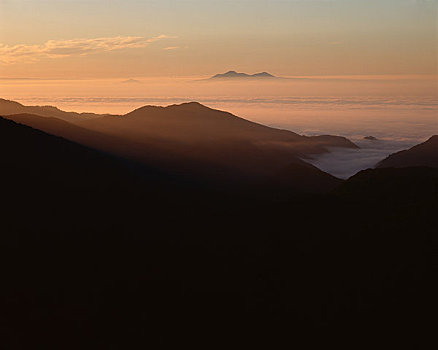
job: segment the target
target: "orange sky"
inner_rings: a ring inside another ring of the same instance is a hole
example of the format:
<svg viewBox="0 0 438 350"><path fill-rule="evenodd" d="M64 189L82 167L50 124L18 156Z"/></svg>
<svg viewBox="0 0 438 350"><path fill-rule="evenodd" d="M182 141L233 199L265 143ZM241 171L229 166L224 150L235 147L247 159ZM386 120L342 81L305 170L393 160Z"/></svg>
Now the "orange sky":
<svg viewBox="0 0 438 350"><path fill-rule="evenodd" d="M0 77L65 78L116 78L166 76L206 76L232 69L252 73L265 70L280 76L328 75L437 74L437 0L431 0L320 0L279 1L257 0L252 1L192 0L111 1L95 0L78 1L68 0L30 0L26 1L0 1Z"/></svg>

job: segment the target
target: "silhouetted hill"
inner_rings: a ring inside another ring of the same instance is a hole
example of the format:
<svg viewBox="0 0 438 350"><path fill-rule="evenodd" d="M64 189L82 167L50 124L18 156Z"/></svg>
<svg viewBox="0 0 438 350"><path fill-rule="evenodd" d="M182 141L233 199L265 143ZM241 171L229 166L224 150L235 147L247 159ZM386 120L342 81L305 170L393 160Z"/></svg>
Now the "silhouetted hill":
<svg viewBox="0 0 438 350"><path fill-rule="evenodd" d="M281 171L274 171L278 166L275 159L269 159L257 149L251 147L244 143L231 143L221 145L220 149L205 146L201 153L215 158L210 160L206 157L194 157L199 151L194 148L191 155L182 152L176 147L149 141L137 142L81 128L59 120L29 115L15 115L7 117L14 120L68 139L122 157L143 163L148 166L189 179L203 182L222 183L221 187L245 180L246 184L239 184L241 188L251 187L258 183L263 186L257 192L269 192L269 188L280 190L288 190L296 192L313 192L326 191L336 186L339 180L330 175L323 172L299 159L289 157L285 154L282 163L288 166L289 174L294 168L300 176L291 176L288 185L284 180L280 187L276 175L286 180ZM273 164L277 167L272 169L260 168L268 164Z"/></svg>
<svg viewBox="0 0 438 350"><path fill-rule="evenodd" d="M270 128L235 116L229 113L211 109L198 103L188 103L163 107L145 106L123 116L106 116L72 124L53 118L47 118L26 114L9 115L7 118L68 139L90 147L167 171L194 178L217 182L240 182L244 179L250 183L271 181L275 183L274 177L287 167L289 173L294 166L299 174L307 172L309 176L297 176L302 181L289 184L291 188L303 191L314 191L322 188L322 184L330 185L325 188L330 189L337 184L337 180L300 160L315 154L327 152L327 147L333 146L354 148L358 147L345 138L334 136L305 137L289 131ZM321 180L318 184L317 176L321 176Z"/></svg>
<svg viewBox="0 0 438 350"><path fill-rule="evenodd" d="M0 115L6 116L10 119L18 118L11 115L18 114L31 114L38 116L60 119L83 127L104 130L111 134L117 133L117 130L112 130L112 123L128 132L127 138L136 135L142 137L141 141L145 141L143 136L148 136L152 139L162 139L168 141L208 141L222 139L259 139L262 144L267 142L269 144L287 141L289 146L297 156L306 156L313 153L327 152L326 148L331 146L356 148L357 146L345 138L336 136L327 136L305 137L286 130L280 130L268 127L239 118L229 113L211 109L195 102L165 107L145 106L123 116L102 115L86 113L65 112L51 106L24 106L16 102L5 100L0 100ZM50 124L56 124L55 119L44 123L44 128L51 128ZM19 121L26 124L26 119L21 116ZM98 119L94 124L90 119ZM59 128L53 127L49 132ZM104 124L110 124L107 128Z"/></svg>
<svg viewBox="0 0 438 350"><path fill-rule="evenodd" d="M401 333L415 336L435 335L436 299L438 203L432 186L437 180L436 168L376 169L363 172L340 184L334 195L297 195L279 190L270 197L256 197L251 194L262 189L259 185L246 192L238 187L226 193L194 182L186 184L177 175L169 176L156 171L1 118L0 123L0 146L2 201L0 247L0 271L2 278L0 293L0 346L6 349L120 349L145 348L155 344L164 347L207 344L275 347L296 345L300 340L311 346L321 338L326 345L329 334L338 340L347 334L355 339L388 337L392 343ZM300 163L299 168L283 169L283 180L274 183L280 188L288 188L290 178L310 176Z"/></svg>
<svg viewBox="0 0 438 350"><path fill-rule="evenodd" d="M397 167L396 168L421 166L426 167L433 167L438 168L438 135L434 135L425 142L415 146L407 150L402 151L392 154L377 164L377 167L380 168Z"/></svg>
<svg viewBox="0 0 438 350"><path fill-rule="evenodd" d="M150 177L156 180L164 179L165 175L150 168L147 173L140 169L145 168L113 156L99 152L81 145L14 122L0 117L0 149L2 165L2 180L16 185L4 190L19 191L18 185L28 189L47 188L48 192L53 188L60 186L65 190L94 191L98 189L114 189L128 190L139 179L144 180ZM65 127L66 132L76 131L76 127L60 120L41 117L36 117L51 127ZM27 118L30 115L21 115Z"/></svg>
<svg viewBox="0 0 438 350"><path fill-rule="evenodd" d="M154 159L149 151L149 146L146 140L140 143L109 135L84 128L79 126L56 118L48 117L42 117L37 115L27 114L14 114L5 116L5 118L30 127L82 144L92 148L116 155L145 163L149 160ZM156 157L161 156L165 156L157 152Z"/></svg>
<svg viewBox="0 0 438 350"><path fill-rule="evenodd" d="M148 150L155 149L160 155L173 154L177 158L183 159L186 164L192 162L199 163L196 168L208 168L201 164L217 165L220 169L212 170L211 174L224 178L244 175L251 178L270 177L284 167L293 163L297 167L303 166L303 162L296 159L319 153L327 152L327 146L357 147L345 138L332 136L318 137L305 137L289 131L271 128L240 118L229 113L212 109L197 103L193 102L165 107L144 106L121 117L109 116L80 123L85 128L134 142L147 142ZM310 172L309 166L304 166Z"/></svg>
<svg viewBox="0 0 438 350"><path fill-rule="evenodd" d="M260 154L265 154L270 160L264 167L274 166L280 159L284 159L280 167L288 163L285 157L304 157L314 154L326 152L328 146L358 147L343 137L305 137L289 131L270 128L235 116L229 113L211 109L198 103L193 102L165 107L144 106L121 117L109 116L80 123L83 127L111 135L128 138L132 140L153 140L166 142L169 147L175 146L183 153L199 159L208 159L223 162L232 161L233 157L238 158L240 148L245 146L245 153L250 148ZM227 153L227 149L233 153Z"/></svg>
<svg viewBox="0 0 438 350"><path fill-rule="evenodd" d="M7 118L15 121L105 152L139 162L155 169L160 169L164 172L178 174L179 177L214 184L219 182L224 186L237 182L246 181L246 185L239 184L240 188L251 187L258 183L264 187L258 191L268 193L269 189L284 190L299 192L323 192L334 188L340 181L299 159L286 154L273 152L265 154L245 141L229 140L218 145L205 143L200 150L195 147L199 144L195 142L193 146L169 142L170 137L166 138L161 141L156 138L148 136L144 138L130 139L121 134L113 136L106 133L83 128L55 118L42 117L26 114L9 115ZM287 167L290 178L290 182L286 183L281 166ZM284 178L279 187L277 176ZM294 168L297 172L297 177L291 174ZM269 165L273 167L265 169Z"/></svg>
<svg viewBox="0 0 438 350"><path fill-rule="evenodd" d="M217 74L211 78L209 79L252 79L256 78L261 79L267 79L278 78L269 73L265 72L258 73L250 75L251 74L242 73L234 71L228 71L228 72L221 74Z"/></svg>
<svg viewBox="0 0 438 350"><path fill-rule="evenodd" d="M56 107L50 106L25 106L17 102L3 99L0 99L0 115L3 116L14 114L21 114L25 113L29 114L33 114L45 117L52 117L71 122L76 122L81 120L100 117L101 115L96 114L92 113L86 113L66 112L61 110Z"/></svg>

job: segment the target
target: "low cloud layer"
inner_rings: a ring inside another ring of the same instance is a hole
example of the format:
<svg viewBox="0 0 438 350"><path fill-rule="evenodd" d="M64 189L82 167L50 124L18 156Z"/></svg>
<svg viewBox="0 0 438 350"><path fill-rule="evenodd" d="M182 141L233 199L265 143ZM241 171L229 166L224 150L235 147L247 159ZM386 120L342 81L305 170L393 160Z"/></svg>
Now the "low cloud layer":
<svg viewBox="0 0 438 350"><path fill-rule="evenodd" d="M10 64L24 62L34 62L44 57L55 58L74 56L80 56L117 50L124 49L143 48L154 42L172 37L164 35L160 35L155 37L149 38L138 36L124 36L82 39L58 40L50 40L40 45L33 45L21 44L12 46L0 44L0 62L4 64Z"/></svg>
<svg viewBox="0 0 438 350"><path fill-rule="evenodd" d="M355 142L361 149L353 149L333 148L330 153L322 154L309 161L320 169L333 175L339 178L346 179L354 175L358 172L362 170L375 167L377 163L384 159L391 154L395 153L402 150L408 149L416 144L420 143L420 141L398 141L380 140L376 141L363 140Z"/></svg>

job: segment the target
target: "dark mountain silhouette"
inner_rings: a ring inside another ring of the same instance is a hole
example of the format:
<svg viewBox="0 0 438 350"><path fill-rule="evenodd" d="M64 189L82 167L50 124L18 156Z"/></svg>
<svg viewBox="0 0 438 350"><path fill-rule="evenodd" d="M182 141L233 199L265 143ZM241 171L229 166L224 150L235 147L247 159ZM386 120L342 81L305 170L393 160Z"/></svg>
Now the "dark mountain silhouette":
<svg viewBox="0 0 438 350"><path fill-rule="evenodd" d="M289 149L290 153L303 157L308 155L327 152L326 147L340 145L351 148L357 148L357 146L343 137L329 136L307 137L299 135L290 131L275 129L243 119L226 112L212 109L195 102L165 107L145 106L131 112L122 117L112 116L82 122L80 126L114 135L122 135L135 139L143 138L160 139L187 144L230 142L237 141L241 142L245 141L266 149Z"/></svg>
<svg viewBox="0 0 438 350"><path fill-rule="evenodd" d="M222 183L246 180L248 186L257 183L271 189L276 187L277 176L284 178L282 166L287 167L290 174L293 168L297 171L297 177L291 176L289 183L280 187L297 192L313 192L326 191L333 188L338 184L339 180L330 175L325 173L301 160L286 154L265 153L247 143L234 141L216 146L204 144L201 150L188 146L147 137L143 142L140 138L136 140L127 138L122 135L114 136L101 132L86 129L55 118L49 118L26 114L9 115L7 118L32 127L102 151L141 163L168 173L176 173L189 179L203 179ZM269 164L272 168L265 169ZM272 181L271 185L268 180Z"/></svg>
<svg viewBox="0 0 438 350"><path fill-rule="evenodd" d="M275 76L269 73L265 72L260 72L262 73L258 73L251 75L254 77L270 78L276 78Z"/></svg>
<svg viewBox="0 0 438 350"><path fill-rule="evenodd" d="M228 71L228 72L221 74L217 74L210 78L211 79L252 79L256 78L261 79L267 79L278 78L269 73L265 72L258 73L250 75L251 74L242 73L234 71Z"/></svg>
<svg viewBox="0 0 438 350"><path fill-rule="evenodd" d="M31 114L13 114L5 117L5 118L30 127L70 140L89 147L127 158L133 158L137 155L139 160L143 156L147 160L147 142L138 143L132 142L109 135L84 128L57 118L49 117L43 117Z"/></svg>
<svg viewBox="0 0 438 350"><path fill-rule="evenodd" d="M295 167L281 169L283 177L276 181L277 191L266 190L265 195L257 197L252 193L264 190L264 186L234 187L227 191L205 186L195 180L188 182L177 174L160 173L157 169L115 157L0 117L0 149L2 197L0 248L0 272L3 278L0 293L0 346L6 349L114 349L143 348L156 344L166 347L190 343L202 346L206 344L276 347L304 342L313 346L320 334L325 345L330 335L341 336L388 338L392 343L401 333L419 336L435 335L436 297L438 202L436 195L437 171L429 168L375 169L362 172L346 181L338 180L339 186L332 194L299 196L287 190L290 177L308 177L310 172L297 172Z"/></svg>
<svg viewBox="0 0 438 350"><path fill-rule="evenodd" d="M66 112L61 110L56 107L52 106L25 106L17 102L3 99L0 99L0 115L3 116L14 114L23 114L21 113L33 114L45 117L52 117L71 122L76 122L80 120L100 117L101 115L96 114L92 113L86 113Z"/></svg>
<svg viewBox="0 0 438 350"><path fill-rule="evenodd" d="M289 170L295 168L299 174L307 172L309 176L299 176L301 181L289 184L291 189L306 191L314 191L327 185L326 189L332 188L338 183L336 179L299 159L327 151L326 146L357 147L345 138L332 136L304 137L289 131L271 128L239 118L229 113L214 110L197 103L188 103L166 107L145 106L123 116L109 116L72 124L52 118L42 118L37 116L21 114L8 116L7 118L97 149L171 172L216 181L232 181L240 183L244 179L250 182L266 183L268 178L275 183L275 175L280 174L286 166ZM318 177L325 178L320 182L316 181Z"/></svg>
<svg viewBox="0 0 438 350"><path fill-rule="evenodd" d="M0 117L0 138L3 180L8 179L7 181L26 188L37 185L43 188L55 188L60 185L82 191L93 191L98 188L113 189L120 184L124 189L136 182L134 177L141 177L144 181L145 175L140 169L146 168L119 158L106 154L67 140ZM65 127L66 132L74 131L75 135L83 136L77 130L78 128L60 120L41 117L37 117L44 123L52 127L52 123L58 127ZM164 178L164 174L148 167L148 175ZM13 187L11 191L17 191Z"/></svg>
<svg viewBox="0 0 438 350"><path fill-rule="evenodd" d="M402 151L392 154L377 164L377 168L384 168L393 167L397 168L421 166L438 168L438 135L434 135L425 142L415 146L407 150Z"/></svg>
<svg viewBox="0 0 438 350"><path fill-rule="evenodd" d="M328 136L304 137L289 131L271 128L236 117L229 113L211 109L195 102L165 107L145 106L123 116L113 115L101 115L90 113L65 112L51 106L24 106L16 102L5 100L0 100L0 115L6 116L10 119L17 118L10 115L17 114L31 114L38 116L55 118L70 122L87 128L106 129L112 134L117 133L109 127L105 128L103 124L115 124L123 120L123 129L131 133L133 129L137 129L135 134L143 136L148 135L154 138L162 138L168 140L186 140L193 136L198 140L209 140L221 138L239 138L242 132L242 138L251 139L260 138L263 143L267 137L271 141L294 141L295 153L305 156L314 153L319 153L328 151L324 148L333 146L354 148L358 147L344 137ZM49 127L49 123L56 122L53 118L50 122L46 121L45 127ZM100 119L94 123L87 121L91 119ZM22 115L19 122L26 123ZM184 133L191 132L190 137ZM53 129L47 131L52 133Z"/></svg>

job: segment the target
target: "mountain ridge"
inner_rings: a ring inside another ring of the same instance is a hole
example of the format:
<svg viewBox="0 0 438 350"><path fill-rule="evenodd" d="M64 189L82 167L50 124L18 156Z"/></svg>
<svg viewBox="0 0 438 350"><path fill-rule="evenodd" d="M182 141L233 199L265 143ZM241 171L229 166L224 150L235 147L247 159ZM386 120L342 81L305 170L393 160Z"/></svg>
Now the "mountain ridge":
<svg viewBox="0 0 438 350"><path fill-rule="evenodd" d="M388 157L379 162L376 166L376 168L385 168L392 167L399 168L412 167L416 167L420 166L438 168L438 135L434 135L424 142L414 146L409 149L397 152L388 156Z"/></svg>
<svg viewBox="0 0 438 350"><path fill-rule="evenodd" d="M4 116L12 114L23 114L23 113L39 115L45 117L54 117L66 121L74 123L80 120L84 120L94 118L98 118L106 114L87 113L67 112L62 110L57 107L48 105L44 106L26 106L18 102L4 99L0 98L0 115Z"/></svg>
<svg viewBox="0 0 438 350"><path fill-rule="evenodd" d="M276 129L246 120L227 112L213 109L196 102L190 102L182 104L164 107L144 106L122 116L108 115L72 123L55 118L42 117L30 114L7 115L6 118L67 139L89 147L137 162L167 172L193 179L207 179L217 184L221 182L234 183L245 181L249 184L259 183L269 187L275 183L276 179L285 178L284 173L288 173L291 179L287 187L299 191L329 190L338 184L339 180L304 162L313 154L328 152L327 147L336 146L355 148L355 144L344 138L335 136L323 136L311 137L303 136L287 130ZM292 174L294 168L297 172L296 183ZM318 187L319 182L324 185ZM305 176L297 174L309 174Z"/></svg>
<svg viewBox="0 0 438 350"><path fill-rule="evenodd" d="M177 112L182 110L188 112L199 112L201 111L221 114L221 116L232 117L228 119L238 120L242 123L263 128L265 130L276 130L285 134L299 136L299 135L289 130L276 129L244 119L227 112L211 108L200 103L193 101L180 104L175 104L163 107L148 105L140 107L123 115L103 114L88 113L66 112L54 106L26 106L11 100L0 99L0 115L7 116L18 114L27 114L60 119L79 126L86 126L90 120L95 119L108 118L121 120L127 117L138 116L144 112L161 112L165 111L168 112L173 111ZM344 137L340 136L324 135L314 136L306 137L326 147L343 145L345 147L357 148L356 145ZM338 140L334 144L331 142Z"/></svg>
<svg viewBox="0 0 438 350"><path fill-rule="evenodd" d="M220 73L213 76L209 79L274 79L279 78L267 72L261 72L253 74L249 74L240 72L233 71L235 70L231 70L225 73Z"/></svg>

